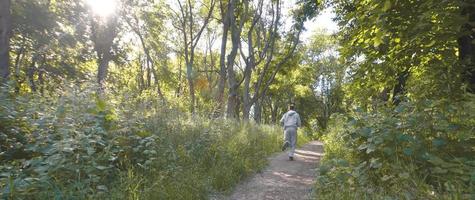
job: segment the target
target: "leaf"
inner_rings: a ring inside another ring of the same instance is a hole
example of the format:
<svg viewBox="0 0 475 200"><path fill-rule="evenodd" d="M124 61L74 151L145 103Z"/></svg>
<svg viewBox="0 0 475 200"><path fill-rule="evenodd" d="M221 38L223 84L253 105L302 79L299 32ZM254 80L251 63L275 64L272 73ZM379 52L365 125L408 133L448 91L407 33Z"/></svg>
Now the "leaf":
<svg viewBox="0 0 475 200"><path fill-rule="evenodd" d="M410 174L406 172L402 172L404 173L400 173L399 176L400 177L404 179L408 179L410 176Z"/></svg>
<svg viewBox="0 0 475 200"><path fill-rule="evenodd" d="M389 180L393 178L393 176L385 175L380 179L383 181L383 182Z"/></svg>
<svg viewBox="0 0 475 200"><path fill-rule="evenodd" d="M368 148L368 144L364 143L366 144L361 144L358 148L358 150L363 150L367 148Z"/></svg>
<svg viewBox="0 0 475 200"><path fill-rule="evenodd" d="M433 168L432 172L438 174L444 174L448 172L448 170L440 168L441 167L436 167L434 168Z"/></svg>
<svg viewBox="0 0 475 200"><path fill-rule="evenodd" d="M383 150L383 151L386 155L390 155L389 156L394 154L394 150L393 149L388 147L384 147Z"/></svg>
<svg viewBox="0 0 475 200"><path fill-rule="evenodd" d="M349 162L346 160L343 159L339 159L338 158L337 163L339 166L348 167L349 166Z"/></svg>
<svg viewBox="0 0 475 200"><path fill-rule="evenodd" d="M386 0L383 7L383 11L385 12L389 10L390 8L391 10L391 1L390 0Z"/></svg>
<svg viewBox="0 0 475 200"><path fill-rule="evenodd" d="M413 155L413 149L409 148L404 148L403 151L404 154L408 156L409 156Z"/></svg>
<svg viewBox="0 0 475 200"><path fill-rule="evenodd" d="M361 128L360 135L365 137L369 137L372 131L372 129L368 127L366 127L362 129Z"/></svg>
<svg viewBox="0 0 475 200"><path fill-rule="evenodd" d="M397 135L397 140L402 141L407 141L405 142L410 141L412 140L412 137L411 136L406 134L401 133Z"/></svg>
<svg viewBox="0 0 475 200"><path fill-rule="evenodd" d="M99 185L95 188L98 190L103 191L108 191L108 190L107 186L103 185Z"/></svg>
<svg viewBox="0 0 475 200"><path fill-rule="evenodd" d="M367 146L369 147L366 149L366 153L368 154L374 151L375 151L376 148L375 145L371 144Z"/></svg>
<svg viewBox="0 0 475 200"><path fill-rule="evenodd" d="M383 165L381 164L383 163L379 162L379 158L371 158L370 163L370 168L376 168L374 169L379 168Z"/></svg>
<svg viewBox="0 0 475 200"><path fill-rule="evenodd" d="M426 47L432 47L436 42L437 41L433 40L428 44L427 43Z"/></svg>
<svg viewBox="0 0 475 200"><path fill-rule="evenodd" d="M110 168L106 166L105 166L96 166L96 168L100 170L105 170Z"/></svg>
<svg viewBox="0 0 475 200"><path fill-rule="evenodd" d="M433 140L432 139L432 143L434 147L440 147L445 145L446 143L446 141L445 140L441 138L438 138Z"/></svg>
<svg viewBox="0 0 475 200"><path fill-rule="evenodd" d="M397 113L401 113L405 111L405 106L401 104L399 105L395 108L395 112Z"/></svg>

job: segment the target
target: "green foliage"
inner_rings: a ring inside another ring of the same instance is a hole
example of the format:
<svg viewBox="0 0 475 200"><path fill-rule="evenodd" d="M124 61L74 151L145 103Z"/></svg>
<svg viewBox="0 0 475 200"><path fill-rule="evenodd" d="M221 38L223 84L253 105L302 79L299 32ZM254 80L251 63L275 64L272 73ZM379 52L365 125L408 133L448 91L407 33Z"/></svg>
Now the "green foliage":
<svg viewBox="0 0 475 200"><path fill-rule="evenodd" d="M209 193L226 191L244 177L264 167L270 153L278 150L282 140L281 129L276 127L229 121L221 119L212 120L197 116L191 118L180 112L163 106L150 98L155 97L134 97L123 95L112 95L98 99L94 93L94 87L67 87L60 97L38 97L37 95L14 97L2 92L0 119L1 150L0 155L0 194L1 198L22 199L30 199L34 193L36 199L82 199L86 198L99 199L107 198L116 199L206 199Z"/></svg>
<svg viewBox="0 0 475 200"><path fill-rule="evenodd" d="M376 98L383 99L392 91L394 96L398 95L394 90L398 83L402 83L405 89L404 93L412 99L420 100L433 97L458 97L463 90L461 75L462 66L459 60L458 53L459 45L457 41L461 33L460 29L467 21L460 13L460 8L464 1L457 0L453 1L394 1L390 0L382 1L358 1L336 0L331 2L338 16L337 20L342 29L339 34L341 46L340 51L341 59L350 67L351 81L346 87L346 91L353 103L368 105ZM401 81L400 76L406 73L408 74L407 81Z"/></svg>
<svg viewBox="0 0 475 200"><path fill-rule="evenodd" d="M325 137L326 153L324 161L319 170L320 175L317 185L318 193L328 197L380 199L378 198L435 199L442 197L459 199L474 195L475 153L473 148L475 141L473 133L475 125L475 108L473 100L457 103L443 100L425 101L418 104L412 103L404 103L393 109L381 108L376 112L368 113L357 111L347 118L341 116L334 118L333 124L340 124L331 129ZM357 191L354 193L349 192L340 196L331 193L336 190L345 191Z"/></svg>

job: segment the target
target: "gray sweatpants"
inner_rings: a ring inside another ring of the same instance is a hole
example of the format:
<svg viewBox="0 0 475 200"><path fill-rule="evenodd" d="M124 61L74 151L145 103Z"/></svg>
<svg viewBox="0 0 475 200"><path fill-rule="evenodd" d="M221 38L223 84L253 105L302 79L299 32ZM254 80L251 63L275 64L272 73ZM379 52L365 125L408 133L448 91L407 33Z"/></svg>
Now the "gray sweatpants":
<svg viewBox="0 0 475 200"><path fill-rule="evenodd" d="M288 152L288 156L293 158L297 142L297 128L295 127L286 127L284 130L284 142L288 142L289 143L290 151Z"/></svg>

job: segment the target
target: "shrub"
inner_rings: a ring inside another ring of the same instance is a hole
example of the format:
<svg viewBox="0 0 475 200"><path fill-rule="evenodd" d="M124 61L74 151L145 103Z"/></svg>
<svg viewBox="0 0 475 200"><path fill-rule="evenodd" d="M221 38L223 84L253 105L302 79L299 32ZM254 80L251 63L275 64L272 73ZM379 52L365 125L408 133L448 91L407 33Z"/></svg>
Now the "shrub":
<svg viewBox="0 0 475 200"><path fill-rule="evenodd" d="M346 198L371 198L380 199L384 197L414 199L436 199L442 197L459 199L474 195L475 176L475 137L473 133L475 125L475 107L472 100L458 103L441 100L432 101L428 100L419 104L409 102L403 103L393 110L380 108L377 112L364 112L358 111L347 117L335 117L332 123L341 125L337 125L325 136L326 150L324 161L319 170L320 177L317 182L317 190L320 196L334 197L331 191L348 191Z"/></svg>
<svg viewBox="0 0 475 200"><path fill-rule="evenodd" d="M118 99L111 95L100 99L95 95L93 86L84 88L69 88L61 93L60 97L38 97L34 95L17 97L2 94L0 117L0 151L0 197L9 199L192 199L206 199L209 193L215 191L226 191L244 177L264 167L270 154L278 150L282 142L282 131L278 127L218 119L215 120L197 116L189 117L177 110L168 108L147 97L133 97ZM116 95L122 97L126 95Z"/></svg>

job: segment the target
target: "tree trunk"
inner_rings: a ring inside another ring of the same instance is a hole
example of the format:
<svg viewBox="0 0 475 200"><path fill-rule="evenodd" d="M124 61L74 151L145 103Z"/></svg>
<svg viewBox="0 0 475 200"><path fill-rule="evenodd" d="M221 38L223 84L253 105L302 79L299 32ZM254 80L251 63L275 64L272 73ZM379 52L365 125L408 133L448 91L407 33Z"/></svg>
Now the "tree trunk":
<svg viewBox="0 0 475 200"><path fill-rule="evenodd" d="M398 74L397 83L394 88L393 93L392 101L395 106L399 105L403 96L405 92L405 88L406 82L409 76L409 68Z"/></svg>
<svg viewBox="0 0 475 200"><path fill-rule="evenodd" d="M181 97L182 90L182 86L183 78L182 80L183 74L182 76L183 71L182 66L182 62L180 58L178 65L179 66L178 83L176 90L176 97Z"/></svg>
<svg viewBox="0 0 475 200"><path fill-rule="evenodd" d="M216 1L212 0L207 15L199 28L197 32L195 32L196 28L195 25L192 1L187 1L184 7L181 2L182 1L178 1L178 6L179 4L182 19L181 20L182 32L184 41L184 45L185 61L187 69L187 77L189 86L190 96L190 110L192 114L195 114L195 109L196 101L194 87L193 67L194 61L194 57L195 49L205 28L210 20L214 9L215 2ZM188 30L189 35L186 34Z"/></svg>
<svg viewBox="0 0 475 200"><path fill-rule="evenodd" d="M254 119L256 123L261 123L262 119L262 104L261 100L258 100L254 105Z"/></svg>
<svg viewBox="0 0 475 200"><path fill-rule="evenodd" d="M105 83L108 72L109 63L111 59L111 55L110 51L106 51L102 53L102 57L98 60L99 65L98 66L98 71L97 80L99 87L99 88L102 93L105 89Z"/></svg>
<svg viewBox="0 0 475 200"><path fill-rule="evenodd" d="M163 104L166 104L167 101L166 101L165 97L162 92L161 89L159 79L156 77L158 77L158 73L157 73L155 68L153 64L152 67L152 71L154 78L155 76L154 81L154 83L157 88L157 93L162 101Z"/></svg>
<svg viewBox="0 0 475 200"><path fill-rule="evenodd" d="M44 73L45 69L44 65L46 64L46 55L43 55L41 64L40 65L38 68L38 81L40 88L40 93L43 97L44 93L44 86L45 88L44 81Z"/></svg>
<svg viewBox="0 0 475 200"><path fill-rule="evenodd" d="M36 93L37 89L34 78L34 75L37 70L36 67L37 60L37 56L35 54L32 59L32 61L27 71L28 80L30 84L30 88L32 92Z"/></svg>
<svg viewBox="0 0 475 200"><path fill-rule="evenodd" d="M234 1L230 1L227 5L226 12L222 11L223 25L223 31L222 36L221 43L220 62L219 60L220 66L218 88L216 95L217 109L216 107L215 113L215 117L221 116L222 111L224 106L224 94L226 81L227 77L226 68L226 49L227 45L228 35L230 24L230 20L232 13L233 15L233 10L234 6L233 5ZM223 1L221 0L221 4ZM222 10L224 9L223 7Z"/></svg>
<svg viewBox="0 0 475 200"><path fill-rule="evenodd" d="M139 69L137 77L137 83L139 91L139 93L142 93L145 87L144 72L144 65L143 67L145 60L144 62L141 55L138 56L138 60L139 66L138 64Z"/></svg>
<svg viewBox="0 0 475 200"><path fill-rule="evenodd" d="M277 105L272 106L272 102L271 104L271 121L273 124L277 123L278 107Z"/></svg>
<svg viewBox="0 0 475 200"><path fill-rule="evenodd" d="M9 75L10 75L9 60L9 53L10 49L9 42L10 44L11 26L11 10L10 12L11 1L9 0L0 0L0 84L4 84L7 83Z"/></svg>
<svg viewBox="0 0 475 200"><path fill-rule="evenodd" d="M250 93L250 85L252 73L252 68L254 67L253 62L254 61L250 61L248 62L247 63L244 72L244 80L243 93L242 97L243 101L242 105L243 107L243 116L242 116L245 121L249 120L250 111L253 103L251 100ZM249 59L252 60L252 59L253 58Z"/></svg>
<svg viewBox="0 0 475 200"><path fill-rule="evenodd" d="M463 25L461 30L463 34L458 40L459 48L459 58L462 62L463 69L462 74L463 81L469 86L467 88L468 92L475 93L475 24L475 6L471 5L462 9L462 16L468 16L469 22Z"/></svg>
<svg viewBox="0 0 475 200"><path fill-rule="evenodd" d="M235 59L237 55L238 50L240 43L240 38L242 27L238 27L235 15L234 16L235 4L234 6L235 1L231 1L231 8L229 12L234 13L230 17L232 48L230 53L227 57L227 63L228 83L229 91L227 107L227 118L233 118L237 119L238 115L237 108L239 99L238 98L238 89L239 85L235 75L234 66Z"/></svg>
<svg viewBox="0 0 475 200"><path fill-rule="evenodd" d="M19 94L21 86L24 81L21 78L20 74L21 70L20 68L22 61L23 61L26 54L25 49L22 47L23 48L19 50L20 54L18 54L15 62L15 71L14 75L15 79L15 93L18 94Z"/></svg>
<svg viewBox="0 0 475 200"><path fill-rule="evenodd" d="M193 65L190 61L187 65L187 78L189 86L190 100L190 112L194 114L195 112L195 108L196 102L195 98L194 81L192 72L193 70Z"/></svg>
<svg viewBox="0 0 475 200"><path fill-rule="evenodd" d="M98 66L97 75L98 91L101 95L105 90L105 82L107 77L108 71L109 63L112 58L112 54L111 52L115 37L117 36L117 18L111 18L105 23L98 22L93 20L91 23L92 27L92 34L91 38L94 43L94 48L97 54L98 59L97 60Z"/></svg>

